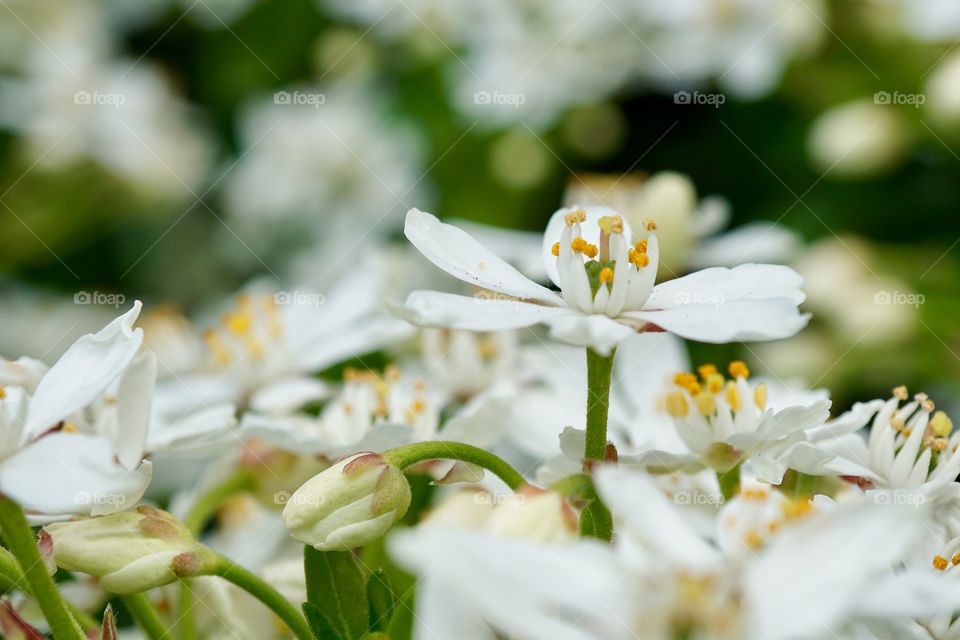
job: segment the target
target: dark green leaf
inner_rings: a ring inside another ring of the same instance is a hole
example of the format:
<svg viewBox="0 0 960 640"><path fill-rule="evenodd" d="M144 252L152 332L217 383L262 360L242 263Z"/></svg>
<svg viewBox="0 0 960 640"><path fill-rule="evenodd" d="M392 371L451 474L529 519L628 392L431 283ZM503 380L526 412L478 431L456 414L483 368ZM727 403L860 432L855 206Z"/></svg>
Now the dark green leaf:
<svg viewBox="0 0 960 640"><path fill-rule="evenodd" d="M308 601L320 610L344 640L353 640L361 637L367 632L369 617L365 576L357 560L351 552L323 552L306 545L304 559Z"/></svg>
<svg viewBox="0 0 960 640"><path fill-rule="evenodd" d="M396 598L388 577L384 571L378 569L372 573L367 582L367 594L370 613L370 621L369 630L374 631L382 631L387 629L396 603Z"/></svg>
<svg viewBox="0 0 960 640"><path fill-rule="evenodd" d="M317 640L347 640L338 631L335 627L320 609L311 603L307 602L302 605L303 612L313 634Z"/></svg>

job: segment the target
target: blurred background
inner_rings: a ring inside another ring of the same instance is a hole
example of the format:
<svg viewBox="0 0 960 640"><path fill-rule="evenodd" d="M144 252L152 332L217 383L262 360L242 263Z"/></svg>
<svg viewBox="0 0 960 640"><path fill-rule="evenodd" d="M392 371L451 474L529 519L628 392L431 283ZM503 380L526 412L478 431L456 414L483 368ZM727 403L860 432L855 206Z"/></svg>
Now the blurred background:
<svg viewBox="0 0 960 640"><path fill-rule="evenodd" d="M904 383L949 405L960 382L960 46L960 3L951 0L33 0L0 0L0 354L53 358L78 335L97 327L133 298L194 316L215 308L252 278L278 283L310 273L318 287L343 276L367 253L399 238L407 208L520 230L537 231L560 204L601 200L636 216L653 215L661 223L668 277L688 269L760 259L791 264L807 277L812 326L795 339L775 344L694 349L698 360L744 355L757 368L832 389L837 409Z"/></svg>

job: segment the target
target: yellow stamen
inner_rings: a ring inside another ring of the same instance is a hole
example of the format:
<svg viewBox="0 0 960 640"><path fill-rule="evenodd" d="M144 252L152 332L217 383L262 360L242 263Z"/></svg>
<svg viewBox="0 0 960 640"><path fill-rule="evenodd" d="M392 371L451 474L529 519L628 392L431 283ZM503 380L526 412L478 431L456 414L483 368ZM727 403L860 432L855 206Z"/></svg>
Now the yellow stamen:
<svg viewBox="0 0 960 640"><path fill-rule="evenodd" d="M741 406L741 402L738 390L736 385L733 381L729 381L726 386L725 397L732 411L738 411Z"/></svg>
<svg viewBox="0 0 960 640"><path fill-rule="evenodd" d="M742 488L740 494L742 498L749 500L764 500L769 496L768 491L762 488Z"/></svg>
<svg viewBox="0 0 960 640"><path fill-rule="evenodd" d="M612 282L614 278L614 270L608 267L604 267L600 272L598 278L600 283L604 284L608 284Z"/></svg>
<svg viewBox="0 0 960 640"><path fill-rule="evenodd" d="M414 399L411 405L410 410L412 413L417 414L422 413L426 408L426 404L423 400L418 398L419 399Z"/></svg>
<svg viewBox="0 0 960 640"><path fill-rule="evenodd" d="M647 253L648 241L645 239L636 242L634 247L637 252L642 253Z"/></svg>
<svg viewBox="0 0 960 640"><path fill-rule="evenodd" d="M754 397L756 404L761 410L765 409L767 402L767 386L763 383L761 383L756 386L754 393Z"/></svg>
<svg viewBox="0 0 960 640"><path fill-rule="evenodd" d="M399 367L395 363L387 366L384 370L384 376L388 381L395 382L399 380L401 376L401 371Z"/></svg>
<svg viewBox="0 0 960 640"><path fill-rule="evenodd" d="M743 361L734 361L729 364L728 370L730 375L735 378L742 377L747 378L750 376L750 372L746 365Z"/></svg>
<svg viewBox="0 0 960 640"><path fill-rule="evenodd" d="M939 571L943 571L948 567L949 561L944 557L939 555L935 555L933 559L932 564L935 569Z"/></svg>
<svg viewBox="0 0 960 640"><path fill-rule="evenodd" d="M697 370L700 376L705 380L710 376L717 373L717 369L715 365L711 364L705 364L699 366Z"/></svg>
<svg viewBox="0 0 960 640"><path fill-rule="evenodd" d="M701 393L693 397L696 403L699 411L703 416L708 416L714 414L716 410L716 402L713 394L707 393Z"/></svg>
<svg viewBox="0 0 960 640"><path fill-rule="evenodd" d="M0 400L6 398L6 393L5 389L3 385L0 385Z"/></svg>
<svg viewBox="0 0 960 640"><path fill-rule="evenodd" d="M946 438L935 438L931 440L928 446L934 451L939 452L945 451L949 443Z"/></svg>
<svg viewBox="0 0 960 640"><path fill-rule="evenodd" d="M955 566L960 565L960 553L957 553L952 556L951 560L951 564Z"/></svg>
<svg viewBox="0 0 960 640"><path fill-rule="evenodd" d="M490 360L499 355L500 349L496 343L491 340L482 340L477 345L477 351L481 357L486 360Z"/></svg>
<svg viewBox="0 0 960 640"><path fill-rule="evenodd" d="M893 389L892 393L894 397L901 401L905 400L909 397L908 390L906 386L901 385Z"/></svg>
<svg viewBox="0 0 960 640"><path fill-rule="evenodd" d="M937 411L931 418L929 422L929 427L932 434L938 437L946 437L951 433L953 426L952 420L942 411Z"/></svg>
<svg viewBox="0 0 960 640"><path fill-rule="evenodd" d="M896 418L892 418L890 423L892 428L896 431L900 432L905 430L906 424L904 420L899 418L894 417Z"/></svg>
<svg viewBox="0 0 960 640"><path fill-rule="evenodd" d="M643 221L642 225L645 230L651 232L657 230L657 225L656 221L652 218L648 218Z"/></svg>
<svg viewBox="0 0 960 640"><path fill-rule="evenodd" d="M697 384L697 378L693 374L686 372L680 372L675 374L673 380L676 385L689 390L691 386Z"/></svg>
<svg viewBox="0 0 960 640"><path fill-rule="evenodd" d="M566 225L571 226L577 223L585 222L587 218L586 213L583 209L578 209L574 211L565 215L564 218Z"/></svg>
<svg viewBox="0 0 960 640"><path fill-rule="evenodd" d="M600 228L602 233L608 234L617 233L623 233L623 219L619 216L602 216L598 221L598 225Z"/></svg>
<svg viewBox="0 0 960 640"><path fill-rule="evenodd" d="M556 242L552 247L551 252L553 256L558 257L560 252L560 246L559 242Z"/></svg>
<svg viewBox="0 0 960 640"><path fill-rule="evenodd" d="M216 331L212 329L206 329L203 334L204 341L211 352L216 362L221 365L227 365L233 360L230 352Z"/></svg>
<svg viewBox="0 0 960 640"><path fill-rule="evenodd" d="M241 312L233 312L225 315L222 320L225 327L231 332L235 334L241 335L249 332L252 326L252 319L248 314Z"/></svg>
<svg viewBox="0 0 960 640"><path fill-rule="evenodd" d="M571 240L571 249L575 252L582 253L588 245L587 241L579 236Z"/></svg>
<svg viewBox="0 0 960 640"><path fill-rule="evenodd" d="M784 517L787 521L794 520L806 516L812 512L812 501L803 498L793 500L789 500L783 505L782 510Z"/></svg>
<svg viewBox="0 0 960 640"><path fill-rule="evenodd" d="M719 393L723 388L725 381L724 377L720 373L715 373L708 376L705 380L708 390L712 393Z"/></svg>
<svg viewBox="0 0 960 640"><path fill-rule="evenodd" d="M587 244L583 251L584 255L591 259L596 257L598 253L598 249L597 246L591 244Z"/></svg>
<svg viewBox="0 0 960 640"><path fill-rule="evenodd" d="M675 392L668 395L666 399L666 408L668 413L673 417L686 417L689 411L686 399L681 392Z"/></svg>
<svg viewBox="0 0 960 640"><path fill-rule="evenodd" d="M352 415L353 411L353 406L351 403L345 402L342 406L342 410L345 415Z"/></svg>
<svg viewBox="0 0 960 640"><path fill-rule="evenodd" d="M648 256L644 253L639 252L631 248L628 252L628 261L638 269L642 268L648 265L650 261Z"/></svg>
<svg viewBox="0 0 960 640"><path fill-rule="evenodd" d="M749 530L744 536L744 541L747 546L753 549L755 549L761 546L763 542L762 536L758 532L754 530Z"/></svg>
<svg viewBox="0 0 960 640"><path fill-rule="evenodd" d="M78 429L74 423L68 421L63 423L62 432L69 433L77 433Z"/></svg>

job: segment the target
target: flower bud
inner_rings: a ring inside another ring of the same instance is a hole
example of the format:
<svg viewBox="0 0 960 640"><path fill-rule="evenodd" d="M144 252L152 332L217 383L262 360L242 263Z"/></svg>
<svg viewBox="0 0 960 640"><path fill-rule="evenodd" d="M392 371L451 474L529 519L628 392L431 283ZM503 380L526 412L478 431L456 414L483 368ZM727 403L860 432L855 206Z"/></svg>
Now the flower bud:
<svg viewBox="0 0 960 640"><path fill-rule="evenodd" d="M310 479L290 497L283 511L284 523L294 538L319 550L346 550L365 545L381 537L408 509L411 498L410 487L402 471L389 463L380 454L360 453L345 459Z"/></svg>
<svg viewBox="0 0 960 640"><path fill-rule="evenodd" d="M66 570L82 572L100 578L100 585L108 591L119 594L128 594L143 591L172 582L178 577L174 567L175 559L190 558L192 564L205 566L214 563L214 554L197 542L184 525L171 515L161 510L141 505L134 511L123 512L105 516L47 525L46 530L52 538L54 558L58 566Z"/></svg>
<svg viewBox="0 0 960 640"><path fill-rule="evenodd" d="M529 486L524 486L513 496L497 505L493 510L484 529L495 535L533 541L545 544L560 544L576 540L578 532L578 523L576 514L561 494L555 491L544 490Z"/></svg>

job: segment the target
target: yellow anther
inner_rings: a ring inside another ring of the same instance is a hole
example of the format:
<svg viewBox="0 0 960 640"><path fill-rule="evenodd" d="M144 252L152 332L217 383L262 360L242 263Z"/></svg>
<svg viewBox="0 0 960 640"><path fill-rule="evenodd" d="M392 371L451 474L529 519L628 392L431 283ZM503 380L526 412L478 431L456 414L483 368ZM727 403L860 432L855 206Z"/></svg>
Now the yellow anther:
<svg viewBox="0 0 960 640"><path fill-rule="evenodd" d="M575 252L580 253L584 252L585 248L589 245L586 240L579 236L572 240L571 245L571 249Z"/></svg>
<svg viewBox="0 0 960 640"><path fill-rule="evenodd" d="M395 382L399 380L401 376L401 370L396 364L392 364L387 366L384 370L384 376L388 381Z"/></svg>
<svg viewBox="0 0 960 640"><path fill-rule="evenodd" d="M713 415L716 411L716 402L713 394L707 393L701 393L693 397L702 416L706 416Z"/></svg>
<svg viewBox="0 0 960 640"><path fill-rule="evenodd" d="M642 223L644 229L651 232L657 230L657 225L656 221L652 218L646 218Z"/></svg>
<svg viewBox="0 0 960 640"><path fill-rule="evenodd" d="M908 390L906 386L902 385L893 389L892 393L894 397L901 401L906 400L909 396Z"/></svg>
<svg viewBox="0 0 960 640"><path fill-rule="evenodd" d="M767 525L768 532L772 534L777 532L780 527L780 523L776 521L770 521Z"/></svg>
<svg viewBox="0 0 960 640"><path fill-rule="evenodd" d="M343 378L345 382L352 382L357 380L359 375L358 370L352 367L346 367L343 372Z"/></svg>
<svg viewBox="0 0 960 640"><path fill-rule="evenodd" d="M221 365L227 365L233 360L230 352L216 331L212 329L206 329L203 334L203 338L215 361Z"/></svg>
<svg viewBox="0 0 960 640"><path fill-rule="evenodd" d="M79 428L72 422L68 421L63 423L62 432L69 433L77 433Z"/></svg>
<svg viewBox="0 0 960 640"><path fill-rule="evenodd" d="M926 399L921 402L922 409L928 412L933 412L935 409L935 404L931 399Z"/></svg>
<svg viewBox="0 0 960 640"><path fill-rule="evenodd" d="M700 365L697 369L699 376L705 380L710 376L718 373L716 366L712 364L703 364L705 365Z"/></svg>
<svg viewBox="0 0 960 640"><path fill-rule="evenodd" d="M741 404L740 396L736 384L732 381L728 381L725 392L725 398L732 411L739 411Z"/></svg>
<svg viewBox="0 0 960 640"><path fill-rule="evenodd" d="M725 382L724 377L718 373L713 373L706 377L705 381L708 390L712 393L718 393L723 389Z"/></svg>
<svg viewBox="0 0 960 640"><path fill-rule="evenodd" d="M935 438L930 441L928 446L934 451L940 452L945 451L949 443L946 438Z"/></svg>
<svg viewBox="0 0 960 640"><path fill-rule="evenodd" d="M581 223L586 221L587 217L586 212L582 209L578 209L574 211L565 215L564 218L566 225L571 226L577 223Z"/></svg>
<svg viewBox="0 0 960 640"><path fill-rule="evenodd" d="M744 541L746 545L752 549L755 549L759 547L763 544L763 539L761 535L755 530L749 530L744 536Z"/></svg>
<svg viewBox="0 0 960 640"><path fill-rule="evenodd" d="M248 314L241 312L233 312L225 315L222 320L225 327L231 332L235 334L244 334L250 331L252 324L252 319Z"/></svg>
<svg viewBox="0 0 960 640"><path fill-rule="evenodd" d="M675 392L668 395L666 399L666 407L668 414L674 417L687 417L689 409L687 402L684 396L681 392Z"/></svg>
<svg viewBox="0 0 960 640"><path fill-rule="evenodd" d="M782 510L785 520L790 521L806 516L812 512L812 503L809 499L799 498L800 499L789 500L782 505Z"/></svg>
<svg viewBox="0 0 960 640"><path fill-rule="evenodd" d="M559 242L555 242L551 249L551 252L553 256L558 257L560 252L560 246Z"/></svg>
<svg viewBox="0 0 960 640"><path fill-rule="evenodd" d="M488 340L482 340L477 345L477 352L483 359L490 360L496 357L500 352L500 348L494 341Z"/></svg>
<svg viewBox="0 0 960 640"><path fill-rule="evenodd" d="M646 253L648 246L648 241L645 239L636 242L634 248L637 252L642 253Z"/></svg>
<svg viewBox="0 0 960 640"><path fill-rule="evenodd" d="M933 557L932 565L935 569L939 571L943 571L948 567L949 561L945 557L938 555Z"/></svg>
<svg viewBox="0 0 960 640"><path fill-rule="evenodd" d="M414 414L420 414L426 410L426 404L423 400L418 398L413 400L410 407L410 411Z"/></svg>
<svg viewBox="0 0 960 640"><path fill-rule="evenodd" d="M7 394L6 393L4 385L0 385L0 400L5 399Z"/></svg>
<svg viewBox="0 0 960 640"><path fill-rule="evenodd" d="M762 488L743 488L740 493L741 497L747 500L763 500L767 499L769 495L768 491Z"/></svg>
<svg viewBox="0 0 960 640"><path fill-rule="evenodd" d="M600 228L602 233L608 234L617 233L622 233L624 228L622 216L602 216L598 221L598 225Z"/></svg>
<svg viewBox="0 0 960 640"><path fill-rule="evenodd" d="M754 393L754 397L756 405L762 410L765 409L767 402L767 386L763 383L761 383L756 386Z"/></svg>
<svg viewBox="0 0 960 640"><path fill-rule="evenodd" d="M689 389L688 388L692 385L697 383L697 378L693 374L686 372L679 372L674 375L673 382L678 386Z"/></svg>
<svg viewBox="0 0 960 640"><path fill-rule="evenodd" d="M953 424L951 419L942 411L937 411L931 418L929 422L929 429L934 436L941 437L947 437L952 432Z"/></svg>
<svg viewBox="0 0 960 640"><path fill-rule="evenodd" d="M952 556L951 560L951 564L955 566L960 565L960 553L957 553Z"/></svg>
<svg viewBox="0 0 960 640"><path fill-rule="evenodd" d="M904 420L899 418L893 417L890 422L892 428L896 431L900 432L905 430L906 424Z"/></svg>
<svg viewBox="0 0 960 640"><path fill-rule="evenodd" d="M583 251L584 255L591 259L596 257L598 253L598 247L591 244L587 244Z"/></svg>
<svg viewBox="0 0 960 640"><path fill-rule="evenodd" d="M628 261L638 269L642 268L648 265L650 261L648 256L644 253L642 253L631 248L628 252Z"/></svg>
<svg viewBox="0 0 960 640"><path fill-rule="evenodd" d="M599 282L603 284L608 284L613 282L614 276L614 270L608 267L604 267L600 272L598 276Z"/></svg>
<svg viewBox="0 0 960 640"><path fill-rule="evenodd" d="M750 376L750 372L746 365L743 361L734 361L729 364L728 370L730 375L735 378L742 377L747 378Z"/></svg>
<svg viewBox="0 0 960 640"><path fill-rule="evenodd" d="M352 415L353 411L353 406L352 404L348 402L344 402L342 405L342 410L345 415Z"/></svg>

